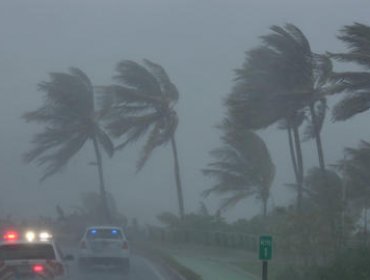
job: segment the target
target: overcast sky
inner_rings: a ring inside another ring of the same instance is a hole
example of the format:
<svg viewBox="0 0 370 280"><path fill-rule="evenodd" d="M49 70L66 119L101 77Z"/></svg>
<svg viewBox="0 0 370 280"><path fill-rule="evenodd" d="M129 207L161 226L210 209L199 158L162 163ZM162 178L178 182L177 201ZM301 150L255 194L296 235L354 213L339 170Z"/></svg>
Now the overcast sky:
<svg viewBox="0 0 370 280"><path fill-rule="evenodd" d="M200 193L213 183L208 179L203 177L200 171L209 161L208 152L219 144L219 134L215 126L223 117L222 100L231 89L234 69L242 64L245 51L259 44L259 36L268 33L271 25L280 25L289 22L300 27L310 41L313 50L319 52L344 50L343 44L335 38L337 31L344 25L359 22L370 25L370 0L360 0L177 0L0 0L0 180L0 214L11 213L18 217L47 213L55 216L55 204L60 203L67 211L77 204L80 192L98 190L98 180L96 170L87 163L93 159L91 147L87 147L74 158L63 172L40 184L39 180L42 170L34 165L22 164L21 154L28 149L32 136L37 130L37 126L25 124L20 115L40 106L42 94L37 91L37 83L48 78L48 71L65 71L71 66L79 67L88 74L95 85L110 84L116 62L124 59L140 60L145 57L164 66L181 93L177 108L181 122L177 134L186 210L195 211L201 200ZM157 150L141 173L134 174L139 144L116 154L112 160L105 160L107 186L116 198L119 208L131 218L135 217L144 222L154 222L157 214L163 211L177 211L172 158L169 146ZM368 124L369 113L365 113L345 123L326 122L322 136L328 164L333 163L342 156L343 147L356 145L360 139L370 139L370 132ZM284 184L293 181L285 132L272 128L262 132L277 167L277 174L269 207L287 204L292 198ZM259 206L249 199L227 213L227 218L249 217L260 210ZM305 144L305 166L310 167L317 163L313 141ZM218 200L211 196L205 203L214 211Z"/></svg>

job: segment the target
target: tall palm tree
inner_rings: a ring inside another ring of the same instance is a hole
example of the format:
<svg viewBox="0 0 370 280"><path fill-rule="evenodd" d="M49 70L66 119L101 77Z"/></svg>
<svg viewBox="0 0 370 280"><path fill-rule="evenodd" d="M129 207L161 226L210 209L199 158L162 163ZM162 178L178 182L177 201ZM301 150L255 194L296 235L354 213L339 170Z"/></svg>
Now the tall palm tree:
<svg viewBox="0 0 370 280"><path fill-rule="evenodd" d="M299 210L302 196L302 188L304 175L303 158L301 147L302 138L299 132L299 127L306 121L306 127L304 135L304 140L315 138L320 166L322 170L326 169L320 134L327 107L325 97L333 89L329 82L332 66L330 60L325 56L316 54L311 51L308 40L298 28L290 23L283 27L275 26L271 27L272 33L262 37L263 45L248 52L246 60L241 69L236 70L236 84L227 100L227 104L231 113L250 129L262 129L278 122L284 124L279 126L287 130L291 156L298 189L297 200L297 206Z"/></svg>
<svg viewBox="0 0 370 280"><path fill-rule="evenodd" d="M236 83L230 95L227 97L226 104L229 113L235 122L250 129L257 130L266 128L276 123L279 123L279 127L287 130L288 134L289 145L297 189L297 207L299 210L301 204L304 173L303 159L299 129L305 118L305 113L301 108L300 99L290 93L286 88L284 80L287 74L282 71L283 65L280 54L270 47L265 46L261 46L247 52L246 60L240 69L236 70Z"/></svg>
<svg viewBox="0 0 370 280"><path fill-rule="evenodd" d="M127 144L135 142L141 138L147 136L146 142L141 153L137 166L137 171L141 170L155 148L166 144L171 143L174 160L174 171L175 175L180 217L184 218L184 205L177 147L175 139L175 134L178 123L178 118L174 107L179 97L178 91L176 87L171 81L166 72L161 66L148 60L144 60L144 64L142 65L133 61L126 60L119 63L116 68L117 74L114 78L117 84L109 86L102 87L102 105L107 123L107 130L115 137L123 138L123 142L116 149L123 149Z"/></svg>
<svg viewBox="0 0 370 280"><path fill-rule="evenodd" d="M315 138L320 167L323 171L325 167L324 155L322 146L320 133L325 115L326 105L325 97L332 89L332 85L329 83L332 71L332 65L330 60L327 56L314 53L311 49L309 42L301 30L297 27L291 24L287 24L283 27L275 26L271 28L273 33L262 37L265 45L276 51L280 59L280 67L282 79L279 81L287 94L296 101L297 109L308 109L306 116L309 120L305 133L306 139Z"/></svg>
<svg viewBox="0 0 370 280"><path fill-rule="evenodd" d="M243 128L234 129L232 124L227 119L223 127L227 130L223 139L223 146L210 152L215 161L208 164L208 168L204 169L203 173L208 176L215 178L216 184L211 188L205 191L203 195L207 196L212 193L220 195L230 194L230 196L224 199L220 208L222 210L235 205L242 200L251 196L255 196L262 201L263 209L263 214L266 218L267 212L267 203L275 173L275 168L268 150L263 140L257 134L250 130Z"/></svg>
<svg viewBox="0 0 370 280"><path fill-rule="evenodd" d="M35 161L39 166L46 166L45 171L41 179L41 181L56 173L66 166L69 160L90 140L94 148L99 178L99 186L102 210L105 219L110 220L111 218L107 201L106 191L103 173L103 167L101 151L101 146L110 157L113 153L113 145L109 137L99 125L99 116L96 111L94 99L94 90L90 80L80 69L74 68L70 68L69 73L50 73L50 81L40 83L39 88L45 95L44 104L37 110L24 114L25 121L39 123L44 125L44 130L34 136L32 143L33 147L29 152L25 154L24 158L27 163Z"/></svg>
<svg viewBox="0 0 370 280"><path fill-rule="evenodd" d="M370 32L370 26L358 23L354 23L354 24L346 26L341 30L338 38L346 44L348 49L348 53L342 53L330 54L331 57L341 62L348 62L357 64L363 67L364 71L352 71L335 73L333 77L341 87L337 92L342 92L346 93L345 97L334 106L333 113L333 117L335 121L344 121L358 114L368 110L370 107Z"/></svg>

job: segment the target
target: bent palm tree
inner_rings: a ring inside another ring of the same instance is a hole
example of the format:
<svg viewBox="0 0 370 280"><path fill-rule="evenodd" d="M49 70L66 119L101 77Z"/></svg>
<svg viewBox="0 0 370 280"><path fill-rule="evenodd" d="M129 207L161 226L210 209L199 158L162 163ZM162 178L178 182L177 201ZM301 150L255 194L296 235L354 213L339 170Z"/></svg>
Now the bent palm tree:
<svg viewBox="0 0 370 280"><path fill-rule="evenodd" d="M262 129L278 122L283 123L282 128L287 129L291 156L298 189L297 202L297 208L300 209L300 202L302 198L302 190L304 174L303 159L301 148L301 137L299 131L301 124L306 121L305 139L315 138L320 166L324 171L325 167L324 156L321 141L320 132L325 117L326 107L325 97L332 89L329 80L332 68L330 60L325 56L316 54L311 51L308 40L298 28L290 23L283 27L272 26L272 33L262 37L263 45L248 52L246 60L241 69L236 70L236 85L227 101L230 113L249 129Z"/></svg>
<svg viewBox="0 0 370 280"><path fill-rule="evenodd" d="M41 180L43 180L56 173L66 166L68 162L84 145L89 140L91 140L94 148L99 178L99 185L101 201L101 206L104 213L104 218L109 221L111 219L109 211L103 174L102 158L100 150L100 145L110 157L113 153L113 146L108 135L99 127L99 117L95 110L94 99L94 91L91 82L85 73L76 68L70 68L70 73L50 73L50 81L39 83L39 89L46 94L44 103L38 110L24 114L25 120L29 122L37 122L45 125L44 130L34 136L32 143L34 147L29 152L25 154L24 158L27 163L35 161L39 166L47 166Z"/></svg>
<svg viewBox="0 0 370 280"><path fill-rule="evenodd" d="M337 92L345 92L347 95L340 101L336 104L333 110L333 117L335 121L344 121L358 114L368 110L370 107L370 32L370 26L358 23L354 24L349 26L345 26L340 32L340 36L337 37L347 44L349 51L345 53L330 54L331 57L339 61L344 62L356 63L364 67L368 71L347 72L335 73L333 78L338 81L342 88Z"/></svg>
<svg viewBox="0 0 370 280"><path fill-rule="evenodd" d="M263 140L256 134L250 130L242 129L233 129L231 124L225 121L226 134L223 138L224 146L209 153L217 160L208 164L208 168L204 169L203 173L208 176L216 178L216 184L211 188L203 193L206 196L212 193L221 195L230 194L229 198L225 198L221 205L221 209L225 209L236 204L242 200L251 196L255 196L262 201L263 207L263 215L267 216L267 203L275 173L275 168L267 148Z"/></svg>
<svg viewBox="0 0 370 280"><path fill-rule="evenodd" d="M184 206L178 156L177 148L175 138L175 133L178 123L178 118L174 106L178 100L179 96L176 86L172 83L164 69L159 65L148 60L144 60L144 66L132 61L124 60L117 65L117 74L114 78L119 84L102 87L102 105L107 123L107 130L115 137L121 137L125 140L116 149L123 149L127 144L132 143L147 135L146 141L137 165L137 171L141 170L155 148L166 144L171 143L174 160L174 171L175 175L180 217L184 218Z"/></svg>
<svg viewBox="0 0 370 280"><path fill-rule="evenodd" d="M332 65L330 59L324 55L320 55L312 52L309 42L301 30L292 24L286 24L284 28L277 26L272 27L273 33L262 37L264 42L267 47L275 50L279 58L279 62L281 74L277 74L282 78L278 82L286 95L285 100L291 99L295 102L293 109L308 110L305 117L309 120L305 133L306 139L315 138L320 167L323 171L325 167L324 155L321 140L320 133L327 108L325 98L332 89L329 79L332 72Z"/></svg>

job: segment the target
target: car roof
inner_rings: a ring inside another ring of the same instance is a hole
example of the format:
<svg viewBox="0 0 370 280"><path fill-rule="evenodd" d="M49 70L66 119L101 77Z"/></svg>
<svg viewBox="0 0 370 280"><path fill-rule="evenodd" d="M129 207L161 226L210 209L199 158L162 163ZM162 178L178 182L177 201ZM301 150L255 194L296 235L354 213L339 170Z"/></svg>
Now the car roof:
<svg viewBox="0 0 370 280"><path fill-rule="evenodd" d="M96 229L109 229L122 230L122 228L121 227L113 226L91 226L87 228L87 230Z"/></svg>
<svg viewBox="0 0 370 280"><path fill-rule="evenodd" d="M50 240L51 241L34 241L30 242L26 240L18 240L16 241L9 242L5 241L1 241L0 244L0 246L17 245L21 244L32 245L43 245L47 244L53 247L54 249L55 245L54 241Z"/></svg>
<svg viewBox="0 0 370 280"><path fill-rule="evenodd" d="M0 241L0 246L7 245L12 245L17 244L15 245L22 244L33 245L48 244L54 247L55 243L53 240L38 241L34 241L30 242L26 240L16 240L14 241Z"/></svg>

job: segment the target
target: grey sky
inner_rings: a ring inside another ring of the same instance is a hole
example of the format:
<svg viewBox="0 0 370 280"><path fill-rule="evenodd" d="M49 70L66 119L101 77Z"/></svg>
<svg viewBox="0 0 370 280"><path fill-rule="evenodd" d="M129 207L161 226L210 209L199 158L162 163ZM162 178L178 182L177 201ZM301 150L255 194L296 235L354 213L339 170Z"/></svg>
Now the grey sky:
<svg viewBox="0 0 370 280"><path fill-rule="evenodd" d="M47 73L51 71L66 71L69 66L79 67L89 75L95 85L110 84L115 64L122 59L139 59L148 58L163 65L179 89L181 96L177 107L180 117L180 124L177 135L183 179L186 209L193 210L197 208L200 200L199 193L210 185L211 181L203 177L200 172L209 159L208 151L219 144L218 133L214 126L223 116L222 100L231 88L233 75L232 70L240 66L244 58L244 51L259 44L258 37L269 32L268 28L274 24L294 23L306 34L315 52L344 50L343 44L335 38L338 29L355 21L369 24L370 1L366 0L269 0L223 0L130 0L0 0L0 105L1 119L0 156L0 213L14 213L18 216L39 214L43 211L53 214L57 202L67 208L77 204L79 191L97 190L98 184L96 170L87 164L92 158L87 147L69 164L66 170L40 185L38 179L42 171L34 165L24 165L21 161L21 154L29 148L29 142L37 127L25 124L20 116L40 105L41 95L37 90L37 83L48 78ZM116 198L119 206L130 217L137 217L145 221L154 221L156 213L177 210L170 149L158 149L141 173L136 176L134 170L138 147L134 146L126 151L117 153L113 160L106 161L106 171L107 185ZM338 124L326 123L323 137L327 160L330 164L342 156L343 147L356 145L359 139L370 139L368 127L368 112L353 120ZM270 128L262 133L270 149L277 168L277 176L273 190L273 203L278 206L290 200L283 183L293 181L285 133ZM250 216L260 210L253 201L243 203L226 215L231 218ZM312 141L305 144L306 167L317 163ZM217 204L215 199L207 199L206 203L213 209Z"/></svg>

